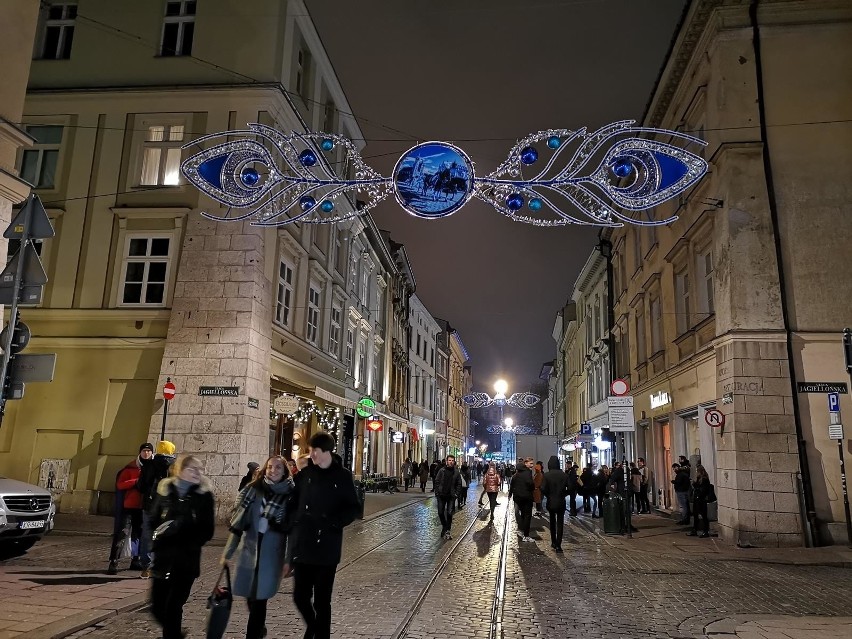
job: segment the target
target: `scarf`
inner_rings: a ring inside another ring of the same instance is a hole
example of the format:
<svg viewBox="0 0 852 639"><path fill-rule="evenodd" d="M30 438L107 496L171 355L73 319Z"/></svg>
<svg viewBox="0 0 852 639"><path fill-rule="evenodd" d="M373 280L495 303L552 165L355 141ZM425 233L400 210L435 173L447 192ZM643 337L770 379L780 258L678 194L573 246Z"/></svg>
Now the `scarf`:
<svg viewBox="0 0 852 639"><path fill-rule="evenodd" d="M242 532L250 528L252 523L252 514L257 496L261 494L261 501L259 509L259 516L267 520L272 527L278 530L284 530L289 498L294 488L293 480L289 477L275 484L266 480L266 477L258 486L253 483L246 486L241 493L242 498L237 505L230 524L231 532Z"/></svg>

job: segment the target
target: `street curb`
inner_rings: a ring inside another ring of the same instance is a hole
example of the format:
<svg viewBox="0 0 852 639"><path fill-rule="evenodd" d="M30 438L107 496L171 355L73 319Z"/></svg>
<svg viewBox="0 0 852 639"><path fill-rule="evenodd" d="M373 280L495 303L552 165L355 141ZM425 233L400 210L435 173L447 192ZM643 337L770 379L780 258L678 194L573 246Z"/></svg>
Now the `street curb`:
<svg viewBox="0 0 852 639"><path fill-rule="evenodd" d="M95 609L79 613L51 623L26 633L27 639L61 639L69 635L94 625L111 617L140 609L148 603L148 592L133 595L123 600L121 605L114 609Z"/></svg>

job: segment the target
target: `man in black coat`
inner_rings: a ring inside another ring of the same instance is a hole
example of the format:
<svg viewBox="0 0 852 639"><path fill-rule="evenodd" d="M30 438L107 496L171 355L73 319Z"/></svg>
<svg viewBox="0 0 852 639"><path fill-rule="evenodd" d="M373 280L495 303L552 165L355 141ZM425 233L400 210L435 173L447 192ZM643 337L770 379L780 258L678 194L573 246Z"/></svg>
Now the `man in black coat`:
<svg viewBox="0 0 852 639"><path fill-rule="evenodd" d="M442 526L442 537L447 540L451 539L451 531L452 517L455 510L455 502L462 489L462 479L459 470L455 468L455 456L449 455L446 459L445 465L438 470L434 480L434 488L439 515Z"/></svg>
<svg viewBox="0 0 852 639"><path fill-rule="evenodd" d="M359 505L351 472L342 466L332 452L336 442L331 435L321 431L310 438L310 464L296 475L296 487L290 502L294 504L292 529L288 540L286 574L294 570L294 603L307 624L306 637L325 639L330 638L331 624L331 601L336 570L341 558L343 528L354 521Z"/></svg>
<svg viewBox="0 0 852 639"><path fill-rule="evenodd" d="M532 472L534 461L533 457L527 457L519 467L511 479L508 496L515 501L518 527L518 533L524 542L534 541L529 537L531 523L533 500L534 483Z"/></svg>
<svg viewBox="0 0 852 639"><path fill-rule="evenodd" d="M548 471L544 474L541 487L542 494L546 499L546 505L550 518L551 547L558 553L563 553L561 545L563 536L564 522L564 517L566 506L566 497L568 493L568 475L560 469L559 461L557 456L551 456L547 465Z"/></svg>
<svg viewBox="0 0 852 639"><path fill-rule="evenodd" d="M570 463L566 469L567 481L569 496L569 512L571 516L577 516L577 511L576 500L579 488L578 479L578 473L579 465Z"/></svg>

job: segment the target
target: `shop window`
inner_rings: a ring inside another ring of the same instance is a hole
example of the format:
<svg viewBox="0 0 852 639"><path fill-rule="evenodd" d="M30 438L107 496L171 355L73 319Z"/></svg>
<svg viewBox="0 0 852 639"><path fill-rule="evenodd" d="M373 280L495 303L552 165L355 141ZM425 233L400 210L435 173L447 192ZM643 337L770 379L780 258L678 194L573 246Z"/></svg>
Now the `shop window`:
<svg viewBox="0 0 852 639"><path fill-rule="evenodd" d="M166 1L160 56L191 56L194 34L196 7L196 1L192 0Z"/></svg>
<svg viewBox="0 0 852 639"><path fill-rule="evenodd" d="M122 276L120 285L121 297L120 305L141 305L164 306L166 300L170 255L171 240L170 236L150 236L128 235L125 244L122 267Z"/></svg>
<svg viewBox="0 0 852 639"><path fill-rule="evenodd" d="M26 132L36 140L32 148L22 151L19 173L21 178L38 189L53 189L56 184L56 175L64 127L60 125L27 125Z"/></svg>
<svg viewBox="0 0 852 639"><path fill-rule="evenodd" d="M145 138L142 144L142 158L139 185L144 186L174 186L180 184L181 147L184 141L185 131L185 124L162 124L150 124L145 127Z"/></svg>
<svg viewBox="0 0 852 639"><path fill-rule="evenodd" d="M73 41L77 11L77 3L67 3L51 2L42 4L47 4L43 14L44 18L40 35L40 48L37 57L43 59L69 59Z"/></svg>
<svg viewBox="0 0 852 639"><path fill-rule="evenodd" d="M276 303L275 322L285 327L289 327L292 308L292 303L294 292L293 288L294 274L293 265L282 259L279 263L279 271Z"/></svg>

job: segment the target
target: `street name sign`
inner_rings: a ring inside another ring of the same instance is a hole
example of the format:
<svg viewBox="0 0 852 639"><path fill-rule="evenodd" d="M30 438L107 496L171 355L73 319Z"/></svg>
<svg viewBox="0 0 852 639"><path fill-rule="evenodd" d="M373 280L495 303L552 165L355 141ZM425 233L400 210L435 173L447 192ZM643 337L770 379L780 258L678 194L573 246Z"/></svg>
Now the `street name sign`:
<svg viewBox="0 0 852 639"><path fill-rule="evenodd" d="M846 382L797 382L797 389L798 393L833 393L848 394L848 388Z"/></svg>
<svg viewBox="0 0 852 639"><path fill-rule="evenodd" d="M239 396L239 387L211 386L199 386L199 396L214 396L237 397Z"/></svg>
<svg viewBox="0 0 852 639"><path fill-rule="evenodd" d="M56 354L51 352L50 354L17 354L11 361L9 365L9 375L12 381L17 382L49 382L53 380L55 370Z"/></svg>

